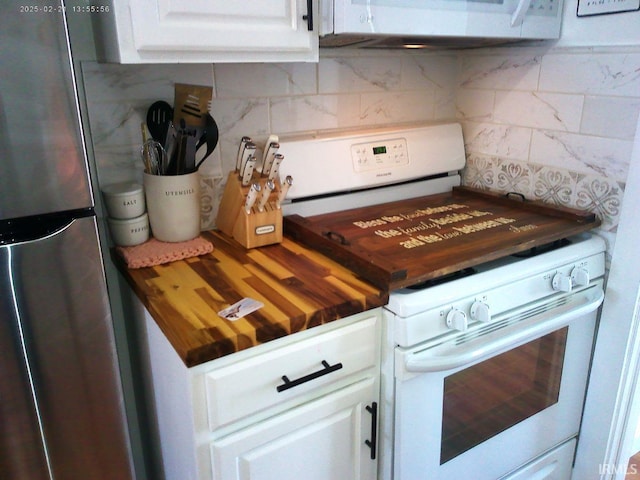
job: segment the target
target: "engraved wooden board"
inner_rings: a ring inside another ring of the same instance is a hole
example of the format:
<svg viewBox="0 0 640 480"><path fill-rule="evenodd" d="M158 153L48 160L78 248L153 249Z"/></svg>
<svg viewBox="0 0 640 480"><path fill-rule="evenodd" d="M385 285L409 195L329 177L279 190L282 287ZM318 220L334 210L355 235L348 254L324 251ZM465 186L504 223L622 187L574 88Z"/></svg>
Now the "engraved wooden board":
<svg viewBox="0 0 640 480"><path fill-rule="evenodd" d="M379 287L390 290L412 285L448 274L498 258L520 252L589 230L600 224L594 214L534 202L518 200L464 187L456 187L451 192L308 217L293 215L284 217L284 234L303 243L340 262Z"/></svg>

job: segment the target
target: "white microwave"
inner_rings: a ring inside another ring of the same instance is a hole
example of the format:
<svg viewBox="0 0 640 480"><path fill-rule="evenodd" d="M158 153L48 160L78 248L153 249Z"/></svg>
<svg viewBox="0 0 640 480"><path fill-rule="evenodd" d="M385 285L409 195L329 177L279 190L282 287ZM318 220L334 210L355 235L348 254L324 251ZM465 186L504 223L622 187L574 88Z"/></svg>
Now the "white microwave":
<svg viewBox="0 0 640 480"><path fill-rule="evenodd" d="M449 46L479 46L517 40L534 39L558 39L560 34L563 0L320 0L320 45L326 47L353 45L376 47L411 47L444 45Z"/></svg>

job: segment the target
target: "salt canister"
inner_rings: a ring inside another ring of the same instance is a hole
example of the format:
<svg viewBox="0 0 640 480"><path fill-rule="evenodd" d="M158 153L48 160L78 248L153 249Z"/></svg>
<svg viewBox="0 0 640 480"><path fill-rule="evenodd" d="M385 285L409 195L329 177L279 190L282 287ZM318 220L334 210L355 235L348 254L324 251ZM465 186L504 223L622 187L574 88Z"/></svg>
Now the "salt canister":
<svg viewBox="0 0 640 480"><path fill-rule="evenodd" d="M137 218L145 213L145 198L142 185L134 182L124 182L103 186L102 190L108 214L112 219L128 219Z"/></svg>

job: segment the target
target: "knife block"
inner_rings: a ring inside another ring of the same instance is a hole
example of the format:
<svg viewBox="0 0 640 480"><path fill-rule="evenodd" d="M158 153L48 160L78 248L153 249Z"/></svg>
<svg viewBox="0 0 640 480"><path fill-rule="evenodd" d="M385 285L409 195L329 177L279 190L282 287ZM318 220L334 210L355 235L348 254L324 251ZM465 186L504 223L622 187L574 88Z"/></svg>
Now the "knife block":
<svg viewBox="0 0 640 480"><path fill-rule="evenodd" d="M232 171L229 175L221 201L216 220L216 225L218 229L228 236L234 239L248 249L282 242L282 211L276 207L276 202L280 189L279 182L274 182L276 186L270 195L263 212L258 211L256 206L252 207L250 213L246 212L244 206L250 187L242 185L237 173ZM255 173L252 182L259 182L264 189L264 180L260 182L260 175ZM259 203L260 194L256 203Z"/></svg>

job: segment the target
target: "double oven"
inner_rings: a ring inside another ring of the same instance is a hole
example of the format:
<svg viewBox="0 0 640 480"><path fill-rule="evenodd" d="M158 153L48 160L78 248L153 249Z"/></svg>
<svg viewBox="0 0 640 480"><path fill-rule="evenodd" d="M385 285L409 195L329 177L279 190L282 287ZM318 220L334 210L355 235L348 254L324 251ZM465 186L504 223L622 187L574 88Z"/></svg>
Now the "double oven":
<svg viewBox="0 0 640 480"><path fill-rule="evenodd" d="M293 176L289 203L284 205L285 231L345 263L370 281L390 288L389 303L384 309L383 348L378 444L380 480L424 480L467 478L478 480L570 479L587 384L599 304L603 301L604 241L587 231L598 224L594 217L579 215L566 223L567 211L549 209L541 218L530 202L495 196L487 203L465 193L449 194L460 185L459 171L464 167L464 144L459 124L409 126L365 132L335 132L281 140L281 152L288 158L281 174ZM392 256L388 244L401 252Z"/></svg>

